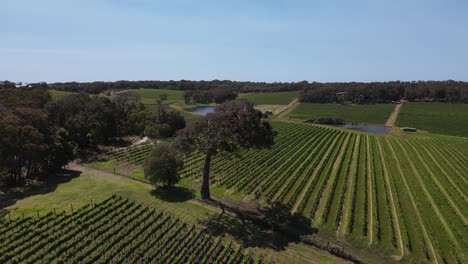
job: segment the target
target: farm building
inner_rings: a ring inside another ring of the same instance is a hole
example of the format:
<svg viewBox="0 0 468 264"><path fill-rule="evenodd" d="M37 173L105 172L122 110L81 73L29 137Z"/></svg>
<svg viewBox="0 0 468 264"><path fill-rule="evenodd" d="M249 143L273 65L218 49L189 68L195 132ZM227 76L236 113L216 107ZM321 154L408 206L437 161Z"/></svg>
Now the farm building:
<svg viewBox="0 0 468 264"><path fill-rule="evenodd" d="M402 131L411 132L415 132L418 130L416 128L408 127L402 127L401 129Z"/></svg>

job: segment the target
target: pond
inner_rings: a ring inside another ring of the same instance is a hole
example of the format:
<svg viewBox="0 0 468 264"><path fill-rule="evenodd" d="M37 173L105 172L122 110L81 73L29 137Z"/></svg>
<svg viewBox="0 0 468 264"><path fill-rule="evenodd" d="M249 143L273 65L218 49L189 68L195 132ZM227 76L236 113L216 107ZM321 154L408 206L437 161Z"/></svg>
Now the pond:
<svg viewBox="0 0 468 264"><path fill-rule="evenodd" d="M362 124L358 124L346 123L348 124L339 125L335 125L333 126L343 128L357 130L367 132L379 134L384 134L388 133L391 129L392 128L388 126L378 125Z"/></svg>
<svg viewBox="0 0 468 264"><path fill-rule="evenodd" d="M205 115L209 113L214 112L215 108L215 106L199 106L192 110L194 112L201 115Z"/></svg>

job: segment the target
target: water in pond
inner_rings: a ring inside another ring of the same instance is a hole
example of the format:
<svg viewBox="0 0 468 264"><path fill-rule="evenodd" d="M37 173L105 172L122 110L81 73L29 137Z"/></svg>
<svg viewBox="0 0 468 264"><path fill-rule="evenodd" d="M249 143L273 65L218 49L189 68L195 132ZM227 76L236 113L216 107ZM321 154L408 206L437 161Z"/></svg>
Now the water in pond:
<svg viewBox="0 0 468 264"><path fill-rule="evenodd" d="M348 124L338 125L334 125L337 127L350 129L373 133L379 134L383 134L388 133L391 129L391 127L385 126L376 125L364 124L356 124L346 123Z"/></svg>
<svg viewBox="0 0 468 264"><path fill-rule="evenodd" d="M201 115L205 115L209 113L214 112L215 107L213 106L199 106L201 107L197 107L192 111L194 112Z"/></svg>

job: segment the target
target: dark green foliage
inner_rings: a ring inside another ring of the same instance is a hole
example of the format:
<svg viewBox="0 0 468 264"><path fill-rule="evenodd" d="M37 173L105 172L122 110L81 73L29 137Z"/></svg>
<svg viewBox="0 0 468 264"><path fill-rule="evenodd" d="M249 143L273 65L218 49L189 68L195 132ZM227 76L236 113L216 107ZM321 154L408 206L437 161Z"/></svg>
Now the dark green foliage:
<svg viewBox="0 0 468 264"><path fill-rule="evenodd" d="M51 122L66 129L70 133L70 137L82 148L108 142L108 139L116 135L117 127L115 116L115 105L108 99L103 97L93 98L86 95L80 94L67 96L57 101L50 103L47 108L49 113Z"/></svg>
<svg viewBox="0 0 468 264"><path fill-rule="evenodd" d="M144 175L152 184L157 185L158 183L162 183L166 186L173 186L178 182L180 178L178 173L183 167L183 159L174 147L168 144L164 143L160 143L154 148L152 152L145 161L144 166Z"/></svg>
<svg viewBox="0 0 468 264"><path fill-rule="evenodd" d="M43 108L46 103L51 99L49 94L47 90L39 88L24 88L20 89L14 88L12 89L0 89L0 104L11 109L18 107Z"/></svg>
<svg viewBox="0 0 468 264"><path fill-rule="evenodd" d="M204 173L201 193L203 199L210 199L209 186L209 179L210 165L212 156L222 151L231 152L237 151L240 147L249 148L255 147L256 148L268 147L274 145L274 131L268 122L262 122L262 116L261 112L255 109L253 104L245 100L229 101L217 107L215 112L208 114L198 121L180 132L176 140L179 148L186 152L189 152L195 149L205 154L205 158Z"/></svg>
<svg viewBox="0 0 468 264"><path fill-rule="evenodd" d="M304 121L305 123L322 124L326 124L330 125L331 124L345 124L345 122L343 119L339 118L320 118L316 119L311 119Z"/></svg>
<svg viewBox="0 0 468 264"><path fill-rule="evenodd" d="M5 115L0 115L0 170L6 176L8 185L16 185L22 183L27 179L43 179L44 173L56 171L71 160L75 158L77 148L74 142L69 139L67 131L63 128L49 126L47 113L43 109L28 108L22 107L11 110L11 112Z"/></svg>
<svg viewBox="0 0 468 264"><path fill-rule="evenodd" d="M300 97L301 102L320 103L348 102L359 103L380 102L397 101L403 98L410 101L423 100L468 102L468 83L464 82L446 81L438 82L434 81L406 82L397 82L384 82L362 83L355 82L349 83L311 83L305 86L305 90L301 92Z"/></svg>
<svg viewBox="0 0 468 264"><path fill-rule="evenodd" d="M301 95L301 101L322 103L346 101L352 101L356 103L389 101L394 100L399 100L402 96L409 100L426 100L468 102L468 82L446 81L429 81L407 82L393 81L395 82L382 82L362 83L358 82L340 83L322 83L314 82L310 83L306 81L288 83L238 82L225 80L199 81L193 81L181 80L179 81L129 81L107 82L81 83L72 82L70 83L59 83L49 84L52 89L67 91L97 93L108 90L135 89L142 88L155 89L191 90L195 91L219 89L243 93L294 91L306 90ZM191 96L186 95L186 103ZM345 94L336 94L346 92Z"/></svg>
<svg viewBox="0 0 468 264"><path fill-rule="evenodd" d="M173 111L167 111L159 101L156 115L152 115L149 119L146 126L144 131L145 135L151 138L168 138L173 136L179 130L185 128L186 123L184 118L179 112Z"/></svg>
<svg viewBox="0 0 468 264"><path fill-rule="evenodd" d="M184 97L189 99L185 100L189 102L191 97L193 97L193 101L196 103L208 104L213 102L218 104L222 103L226 101L233 100L237 97L238 93L232 90L228 87L220 87L222 88L218 88L209 90L199 90L191 91L192 94L188 93L184 93Z"/></svg>
<svg viewBox="0 0 468 264"><path fill-rule="evenodd" d="M9 185L16 185L24 183L31 179L42 180L48 175L57 171L80 154L86 153L99 145L109 143L113 137L131 134L142 134L150 118L150 114L139 101L139 97L133 94L119 94L111 100L102 96L91 96L84 94L74 94L52 101L49 92L45 89L47 84L36 84L29 88L0 89L0 171L1 179L6 179ZM165 122L169 124L161 127L158 132L165 137L174 134L176 130L185 125L183 118L170 113L164 113Z"/></svg>

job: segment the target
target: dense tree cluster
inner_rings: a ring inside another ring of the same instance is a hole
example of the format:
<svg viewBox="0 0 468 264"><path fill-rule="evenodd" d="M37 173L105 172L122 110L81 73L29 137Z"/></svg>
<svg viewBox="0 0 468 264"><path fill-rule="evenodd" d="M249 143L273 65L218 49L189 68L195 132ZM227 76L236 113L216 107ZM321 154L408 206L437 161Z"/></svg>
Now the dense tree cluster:
<svg viewBox="0 0 468 264"><path fill-rule="evenodd" d="M322 103L343 102L363 103L397 101L403 98L410 101L421 100L455 102L468 102L468 83L464 82L447 81L443 82L430 81L426 82L385 82L363 83L311 83L300 93L300 100L304 102Z"/></svg>
<svg viewBox="0 0 468 264"><path fill-rule="evenodd" d="M173 136L179 130L185 128L186 123L184 118L180 113L173 111L167 111L165 106L159 101L158 106L157 113L153 113L148 117L148 121L144 133L145 135L151 138L168 138Z"/></svg>
<svg viewBox="0 0 468 264"><path fill-rule="evenodd" d="M102 96L92 96L85 94L74 94L52 101L48 90L41 88L14 88L0 90L0 177L11 186L23 183L28 179L39 179L59 169L80 155L94 149L98 145L110 143L111 138L127 135L143 135L148 128L156 127L158 129L156 137L171 137L176 131L185 127L185 120L179 113L169 112L162 108L156 113L149 112L143 104L139 102L140 98L132 93L122 93L110 98Z"/></svg>
<svg viewBox="0 0 468 264"><path fill-rule="evenodd" d="M215 89L228 90L238 92L261 92L288 91L301 90L307 82L291 83L277 83L255 82L241 82L225 80L197 81L184 80L176 81L170 80L172 81L127 81L105 82L77 83L79 82L53 83L48 85L53 89L65 91L93 93L95 94L111 90L140 89L138 88L151 89L167 89L188 91L189 90L211 90Z"/></svg>
<svg viewBox="0 0 468 264"><path fill-rule="evenodd" d="M66 164L77 155L78 147L76 143L72 140L67 130L62 127L53 124L49 118L49 113L46 105L50 98L49 94L46 90L40 89L22 89L22 91L14 90L0 90L0 170L1 180L13 185L22 183L27 179L42 179L46 173L54 171Z"/></svg>
<svg viewBox="0 0 468 264"><path fill-rule="evenodd" d="M122 90L143 88L150 89L168 89L188 91L184 96L186 103L193 99L199 102L222 102L232 98L233 94L249 92L303 91L301 95L301 101L308 102L318 102L322 103L346 101L358 103L393 101L398 100L403 97L410 101L417 100L429 100L453 102L468 102L468 83L453 81L424 81L402 82L398 81L388 82L377 82L365 83L361 82L335 83L325 83L301 81L288 83L276 82L271 83L261 82L241 82L225 80L199 81L180 80L176 81L127 81L82 83L74 82L48 84L43 83L31 84L35 87L49 88L63 91L80 92L95 94L112 90ZM15 83L4 81L0 83L0 88L13 88Z"/></svg>
<svg viewBox="0 0 468 264"><path fill-rule="evenodd" d="M375 82L367 83L359 82L337 83L324 83L314 82L310 83L306 81L287 83L276 82L272 83L260 82L240 82L224 80L200 81L193 81L181 80L179 81L128 81L106 82L80 83L75 82L50 84L51 88L59 90L92 93L97 93L109 90L135 89L139 88L158 89L169 89L189 91L216 90L216 89L232 91L237 93L250 92L303 91L301 95L301 100L307 102L319 102L321 103L347 101L359 103L372 102L380 102L398 100L403 97L410 101L415 100L431 100L453 102L468 102L468 82L446 81L424 81L402 82L398 81L390 82ZM186 102L192 97L204 102L212 100L209 94L200 92L198 95L187 95Z"/></svg>
<svg viewBox="0 0 468 264"><path fill-rule="evenodd" d="M204 104L213 103L213 102L218 104L222 103L226 101L233 100L237 97L238 93L234 91L227 89L215 88L217 89L205 90L200 90L190 91L192 92L192 96L188 97L188 102L190 102L190 98L193 98L194 103L200 103ZM187 96L187 93L184 93L185 96Z"/></svg>

